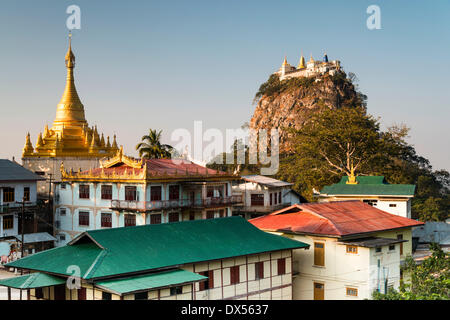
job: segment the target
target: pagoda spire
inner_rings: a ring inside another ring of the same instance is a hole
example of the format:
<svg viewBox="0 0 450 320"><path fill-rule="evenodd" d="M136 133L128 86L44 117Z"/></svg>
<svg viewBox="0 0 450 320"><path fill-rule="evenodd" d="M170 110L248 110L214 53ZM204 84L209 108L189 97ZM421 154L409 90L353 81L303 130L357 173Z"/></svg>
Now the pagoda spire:
<svg viewBox="0 0 450 320"><path fill-rule="evenodd" d="M66 84L64 92L60 101L57 107L56 117L54 121L54 126L60 128L62 124L74 125L73 124L82 126L87 123L85 117L84 111L84 107L80 99L76 90L73 71L75 66L75 56L72 51L71 42L72 35L70 32L69 37L69 47L65 57L65 63L67 70Z"/></svg>
<svg viewBox="0 0 450 320"><path fill-rule="evenodd" d="M301 57L299 63L297 67L297 69L302 69L306 68L305 59L303 55L303 53L301 53Z"/></svg>

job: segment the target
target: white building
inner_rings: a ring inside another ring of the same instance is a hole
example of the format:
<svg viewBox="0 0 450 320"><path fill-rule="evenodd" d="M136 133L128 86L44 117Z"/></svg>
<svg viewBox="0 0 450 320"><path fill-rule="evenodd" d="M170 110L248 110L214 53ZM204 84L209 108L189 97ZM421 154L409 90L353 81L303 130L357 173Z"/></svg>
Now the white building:
<svg viewBox="0 0 450 320"><path fill-rule="evenodd" d="M298 193L291 189L292 183L290 183L265 176L257 175L245 175L239 180L232 182L232 191L234 195L242 196L242 202L233 206L233 215L241 215L247 219L252 218L275 211L276 210L301 202L300 196Z"/></svg>
<svg viewBox="0 0 450 320"><path fill-rule="evenodd" d="M280 210L266 216L253 219L249 221L262 230L283 236L309 244L311 249L306 251L294 250L293 261L294 278L293 285L293 299L300 300L354 300L371 299L374 291L385 293L388 288L398 289L401 277L400 266L402 260L412 252L412 227L422 225L423 223L379 210L360 201L344 201L338 202L298 204Z"/></svg>
<svg viewBox="0 0 450 320"><path fill-rule="evenodd" d="M199 166L187 160L156 159L138 160L124 156L120 151L116 156L101 163L102 167L90 171L68 172L62 167L62 183L57 183L55 187L55 200L54 211L57 233L58 245L63 245L81 233L89 230L171 222L190 220L224 217L232 215L231 208L232 204L241 201L241 197L231 195L231 182L240 177Z"/></svg>
<svg viewBox="0 0 450 320"><path fill-rule="evenodd" d="M19 232L19 215L21 211L22 204L17 202L25 201L27 206L35 206L37 197L37 181L43 180L43 178L24 168L17 163L6 159L0 159L0 238L15 237Z"/></svg>
<svg viewBox="0 0 450 320"><path fill-rule="evenodd" d="M415 190L415 185L405 184L391 184L387 183L383 176L354 176L350 178L354 182L349 182L348 175L341 178L340 182L332 185L323 187L319 194L315 195L320 202L351 200L360 200L379 209L402 217L411 218L411 203Z"/></svg>

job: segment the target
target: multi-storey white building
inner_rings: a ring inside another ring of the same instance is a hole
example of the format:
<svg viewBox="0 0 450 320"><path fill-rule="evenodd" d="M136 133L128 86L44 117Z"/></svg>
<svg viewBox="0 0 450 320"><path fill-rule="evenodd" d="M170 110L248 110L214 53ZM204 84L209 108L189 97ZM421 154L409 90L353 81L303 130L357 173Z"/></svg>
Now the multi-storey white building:
<svg viewBox="0 0 450 320"><path fill-rule="evenodd" d="M245 176L241 176L242 179L232 182L232 190L234 195L238 195L242 197L242 202L233 206L233 215L240 215L247 219L254 218L261 215L269 213L287 206L301 202L300 195L290 188L294 184L264 176L258 175L247 175Z"/></svg>
<svg viewBox="0 0 450 320"><path fill-rule="evenodd" d="M58 245L63 245L82 232L89 230L171 222L232 216L231 205L241 201L241 196L232 196L231 187L231 181L238 179L236 176L203 167L186 160L154 159L138 160L124 156L120 151L115 157L102 162L101 168L78 172L68 172L62 167L62 183L56 184L54 212L58 237Z"/></svg>
<svg viewBox="0 0 450 320"><path fill-rule="evenodd" d="M374 291L385 293L388 288L398 289L401 277L400 265L402 260L412 252L412 227L423 225L423 223L379 210L360 201L341 201L337 202L297 204L249 221L260 229L309 244L312 250L295 250L293 256L293 299L304 300L352 300L371 299Z"/></svg>
<svg viewBox="0 0 450 320"><path fill-rule="evenodd" d="M22 205L20 202L25 201L25 206L35 206L37 197L37 181L44 179L23 167L17 163L6 159L0 159L0 238L17 236L19 232L19 217Z"/></svg>

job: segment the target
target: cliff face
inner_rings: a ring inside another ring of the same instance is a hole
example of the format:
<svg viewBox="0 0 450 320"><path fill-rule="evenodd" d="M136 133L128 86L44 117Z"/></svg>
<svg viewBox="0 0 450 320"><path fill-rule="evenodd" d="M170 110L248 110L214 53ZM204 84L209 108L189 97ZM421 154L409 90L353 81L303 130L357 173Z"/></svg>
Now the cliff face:
<svg viewBox="0 0 450 320"><path fill-rule="evenodd" d="M290 149L289 145L286 143L287 135L285 128L291 128L299 129L312 114L319 112L324 108L339 108L343 106L354 106L363 104L365 97L356 91L355 87L352 83L346 76L344 71L334 76L326 75L313 78L304 79L291 79L280 82L277 78L273 77L269 78L268 82L262 85L257 95L259 99L255 110L250 122L250 129L267 129L269 133L271 128L278 128L280 135L280 150L285 151Z"/></svg>

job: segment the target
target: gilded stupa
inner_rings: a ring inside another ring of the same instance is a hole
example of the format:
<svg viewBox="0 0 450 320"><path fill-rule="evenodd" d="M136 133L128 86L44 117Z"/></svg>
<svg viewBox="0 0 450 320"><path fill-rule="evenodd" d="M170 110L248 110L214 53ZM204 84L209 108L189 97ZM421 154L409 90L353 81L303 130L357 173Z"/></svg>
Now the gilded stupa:
<svg viewBox="0 0 450 320"><path fill-rule="evenodd" d="M115 156L119 150L115 134L110 141L110 137L98 132L97 126L89 126L85 116L85 110L76 89L74 79L75 57L71 47L71 35L69 35L69 47L65 59L65 65L67 69L67 74L64 92L56 110L56 116L51 127L45 126L44 131L39 133L34 147L29 133L26 136L25 145L22 150L22 163L25 168L50 178L55 182L61 182L60 167L62 163L70 170L87 170L98 167L101 159L108 158ZM49 183L41 180L38 184L38 196L48 196Z"/></svg>
<svg viewBox="0 0 450 320"><path fill-rule="evenodd" d="M96 126L89 127L88 123L85 118L84 107L78 95L75 85L74 77L75 59L71 46L71 35L69 35L69 47L65 59L65 63L67 70L66 86L59 104L57 105L56 116L50 129L46 125L43 133L39 133L35 147L32 146L29 133L27 134L24 148L22 154L23 158L38 157L71 157L100 158L113 156L118 152L118 147L115 134L111 144L109 136L105 139L104 135L99 133Z"/></svg>

